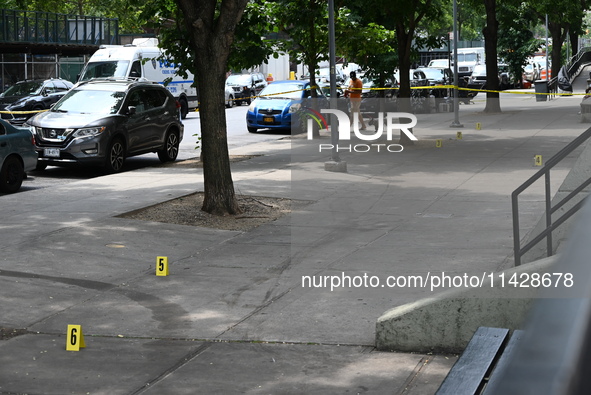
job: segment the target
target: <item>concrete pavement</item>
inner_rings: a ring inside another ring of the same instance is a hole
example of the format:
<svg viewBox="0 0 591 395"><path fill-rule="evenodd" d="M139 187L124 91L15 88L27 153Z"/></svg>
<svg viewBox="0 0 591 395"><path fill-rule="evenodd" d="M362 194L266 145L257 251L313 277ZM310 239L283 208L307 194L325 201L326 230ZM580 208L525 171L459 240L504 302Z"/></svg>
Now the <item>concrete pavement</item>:
<svg viewBox="0 0 591 395"><path fill-rule="evenodd" d="M115 216L203 189L201 169L158 166L0 197L2 208L0 212L0 327L26 329L26 334L0 342L0 394L355 394L359 393L428 395L434 393L455 360L455 356L374 351L376 319L388 309L439 293L426 288L384 286L386 278L446 272L455 274L493 272L513 266L510 193L536 171L534 155L551 156L587 128L578 115L581 96L565 97L538 103L532 94L501 94L502 114L484 115L484 96L477 96L474 104L460 107L463 129L450 128L454 113L422 114L414 131L420 141L398 153L340 153L349 168L347 173L324 172L324 163L331 154L318 151L318 143L331 141L325 136L311 142L300 137L265 142L232 149L234 155L261 155L232 165L236 190L242 194L289 197L307 202L290 215L245 233L123 219ZM543 207L543 185L524 196L521 223L523 234L534 227ZM81 325L87 346L79 351L65 351L67 325ZM553 174L553 188L558 187L577 157L574 153ZM171 275L155 277L156 256L168 256ZM575 92L584 92L584 79L575 82ZM337 279L352 284L331 289ZM365 277L380 280L379 284L362 282ZM417 327L415 331L432 331L438 328Z"/></svg>

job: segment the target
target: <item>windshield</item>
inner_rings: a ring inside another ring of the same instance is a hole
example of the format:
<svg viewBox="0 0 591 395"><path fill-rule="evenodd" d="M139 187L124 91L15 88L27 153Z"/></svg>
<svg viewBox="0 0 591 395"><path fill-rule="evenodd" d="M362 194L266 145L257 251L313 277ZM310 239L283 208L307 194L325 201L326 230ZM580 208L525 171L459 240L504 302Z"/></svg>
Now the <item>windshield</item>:
<svg viewBox="0 0 591 395"><path fill-rule="evenodd" d="M250 75L232 75L227 78L226 83L226 84L235 85L242 85L249 86L250 84Z"/></svg>
<svg viewBox="0 0 591 395"><path fill-rule="evenodd" d="M302 83L298 83L294 82L294 83L271 84L264 88L261 92L260 96L270 96L270 98L275 98L277 97L293 99L300 99L304 96L302 92L305 88L305 85Z"/></svg>
<svg viewBox="0 0 591 395"><path fill-rule="evenodd" d="M83 73L80 77L79 81L84 81L96 78L122 77L126 77L127 71L129 65L129 61L121 61L89 62L86 67Z"/></svg>
<svg viewBox="0 0 591 395"><path fill-rule="evenodd" d="M480 75L485 76L486 74L486 66L484 65L476 65L474 68L472 75Z"/></svg>
<svg viewBox="0 0 591 395"><path fill-rule="evenodd" d="M443 70L439 69L423 68L420 70L425 74L427 79L432 80L440 80L444 79Z"/></svg>
<svg viewBox="0 0 591 395"><path fill-rule="evenodd" d="M28 81L30 82L25 82L14 85L7 89L3 94L3 96L27 96L33 94L38 94L42 86L42 83L38 81Z"/></svg>
<svg viewBox="0 0 591 395"><path fill-rule="evenodd" d="M89 90L73 90L67 93L51 110L52 111L85 114L104 114L102 115L114 114L118 112L125 96L125 92L120 92Z"/></svg>
<svg viewBox="0 0 591 395"><path fill-rule="evenodd" d="M449 61L446 59L439 59L435 60L432 60L429 64L430 67L448 67L449 65Z"/></svg>
<svg viewBox="0 0 591 395"><path fill-rule="evenodd" d="M458 54L458 62L475 62L478 60L478 56L477 53L464 53L462 54Z"/></svg>

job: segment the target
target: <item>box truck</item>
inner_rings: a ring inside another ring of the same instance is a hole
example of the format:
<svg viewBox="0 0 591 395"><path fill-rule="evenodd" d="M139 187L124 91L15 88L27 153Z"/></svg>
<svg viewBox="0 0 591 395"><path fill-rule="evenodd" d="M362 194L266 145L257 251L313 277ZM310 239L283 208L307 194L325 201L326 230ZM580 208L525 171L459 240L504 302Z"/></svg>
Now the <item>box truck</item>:
<svg viewBox="0 0 591 395"><path fill-rule="evenodd" d="M470 76L475 66L479 64L484 64L485 56L485 52L484 47L475 47L471 48L458 48L457 52L458 60L458 73L460 77L466 76Z"/></svg>
<svg viewBox="0 0 591 395"><path fill-rule="evenodd" d="M178 68L175 63L161 59L162 51L157 45L157 39L135 39L132 44L124 45L103 45L92 55L79 76L78 82L101 78L142 78L162 84L177 98L181 107L181 117L185 119L188 111L198 107L198 94L194 82L194 76L189 72L186 79L178 75Z"/></svg>

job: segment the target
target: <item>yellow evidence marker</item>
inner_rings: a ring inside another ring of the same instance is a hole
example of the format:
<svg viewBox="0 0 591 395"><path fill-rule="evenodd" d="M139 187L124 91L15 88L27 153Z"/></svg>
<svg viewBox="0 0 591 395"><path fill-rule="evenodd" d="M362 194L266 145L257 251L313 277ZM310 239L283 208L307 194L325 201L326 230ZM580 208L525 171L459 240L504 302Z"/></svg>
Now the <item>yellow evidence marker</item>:
<svg viewBox="0 0 591 395"><path fill-rule="evenodd" d="M436 142L436 146L437 148L441 148L442 146L442 139L437 139Z"/></svg>
<svg viewBox="0 0 591 395"><path fill-rule="evenodd" d="M463 138L462 132L458 131L456 134L456 139L460 140L461 139Z"/></svg>
<svg viewBox="0 0 591 395"><path fill-rule="evenodd" d="M81 325L68 325L67 330L66 351L79 351L80 348L84 348L86 347L82 330Z"/></svg>
<svg viewBox="0 0 591 395"><path fill-rule="evenodd" d="M156 262L156 275L159 276L169 276L168 257L158 256Z"/></svg>
<svg viewBox="0 0 591 395"><path fill-rule="evenodd" d="M481 123L476 123L476 130L481 130L482 128L482 127Z"/></svg>
<svg viewBox="0 0 591 395"><path fill-rule="evenodd" d="M534 165L537 166L542 166L543 162L542 157L542 155L535 155L534 160Z"/></svg>

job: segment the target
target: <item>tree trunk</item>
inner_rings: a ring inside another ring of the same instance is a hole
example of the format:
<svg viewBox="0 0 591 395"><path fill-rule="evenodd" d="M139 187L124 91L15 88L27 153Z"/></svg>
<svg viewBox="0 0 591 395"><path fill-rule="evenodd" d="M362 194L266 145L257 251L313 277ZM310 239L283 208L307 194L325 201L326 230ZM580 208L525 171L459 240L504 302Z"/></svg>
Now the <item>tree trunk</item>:
<svg viewBox="0 0 591 395"><path fill-rule="evenodd" d="M410 50L411 40L409 40L409 33L406 33L403 25L397 24L396 28L397 46L399 62L399 83L398 98L410 99L411 95L411 88L409 75L410 73ZM411 102L407 100L409 104Z"/></svg>
<svg viewBox="0 0 591 395"><path fill-rule="evenodd" d="M499 88L499 83L497 57L498 23L496 16L496 0L485 0L486 20L486 25L483 29L483 33L485 41L486 79L486 84L487 90L493 90L497 91ZM500 101L500 96L498 92L486 92L487 99L484 113L497 113L501 112Z"/></svg>
<svg viewBox="0 0 591 395"><path fill-rule="evenodd" d="M569 30L569 39L571 47L571 51L570 55L571 57L575 56L578 52L579 48L579 35L572 31L572 30L573 29ZM571 59L567 59L568 62Z"/></svg>
<svg viewBox="0 0 591 395"><path fill-rule="evenodd" d="M549 22L548 26L552 39L551 63L551 67L547 67L551 70L551 74L548 75L548 80L555 76L557 76L562 66L562 57L561 50L565 35L562 25L550 22Z"/></svg>
<svg viewBox="0 0 591 395"><path fill-rule="evenodd" d="M202 154L204 177L204 199L202 210L216 215L237 214L241 211L235 198L235 194L230 166L230 162L227 139L224 86L225 82L225 71L220 74L212 69L210 73L198 73L202 75L210 75L210 78L198 78L198 83L201 88L200 115L200 123L202 135Z"/></svg>
<svg viewBox="0 0 591 395"><path fill-rule="evenodd" d="M179 7L183 12L185 22L193 52L195 73L200 95L200 115L202 154L204 173L204 202L201 210L217 215L236 214L241 212L236 199L230 167L226 128L224 89L228 58L234 37L234 31L246 6L247 0L225 0L220 7L217 0L177 0Z"/></svg>

